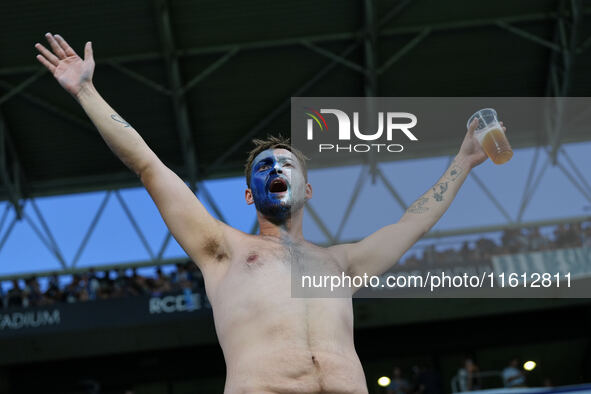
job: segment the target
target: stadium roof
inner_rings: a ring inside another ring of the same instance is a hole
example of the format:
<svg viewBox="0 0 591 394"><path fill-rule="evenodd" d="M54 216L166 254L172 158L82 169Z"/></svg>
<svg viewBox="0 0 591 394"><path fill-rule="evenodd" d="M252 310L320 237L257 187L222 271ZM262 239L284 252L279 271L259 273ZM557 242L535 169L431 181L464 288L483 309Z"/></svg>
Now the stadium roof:
<svg viewBox="0 0 591 394"><path fill-rule="evenodd" d="M289 101L294 96L588 96L591 89L591 48L591 8L579 1L532 0L487 2L422 0L296 1L165 1L85 2L73 1L49 2L37 0L30 2L9 1L0 3L0 134L5 151L0 169L2 177L1 200L139 185L137 179L110 152L75 101L36 63L34 42L42 42L45 31L62 34L79 53L86 41L92 41L96 57L95 85L111 105L135 127L162 160L188 181L240 174L250 138L280 131L289 134ZM440 155L457 148L441 134L435 142ZM549 142L539 138L515 135L518 147ZM589 134L559 135L556 142L589 139ZM419 153L426 156L435 154L432 150Z"/></svg>

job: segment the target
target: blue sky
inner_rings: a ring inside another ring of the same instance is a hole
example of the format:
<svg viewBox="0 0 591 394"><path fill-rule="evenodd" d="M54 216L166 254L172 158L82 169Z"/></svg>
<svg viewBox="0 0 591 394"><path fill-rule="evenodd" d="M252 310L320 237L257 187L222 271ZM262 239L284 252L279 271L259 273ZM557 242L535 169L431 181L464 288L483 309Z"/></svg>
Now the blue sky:
<svg viewBox="0 0 591 394"><path fill-rule="evenodd" d="M132 227L117 199L112 194L106 209L77 265L81 267L97 266L106 263L146 260L149 256ZM106 192L99 192L35 199L67 262L71 262L90 223ZM557 167L550 166L524 215L523 221L548 219L591 214L591 203L571 184ZM311 205L320 213L333 235L339 225L360 171L361 167L343 167L328 169L310 170L309 180L315 190ZM342 234L342 240L360 239L383 226L397 221L403 212L379 180L374 184L368 183L361 193ZM59 269L59 263L38 238L28 223L21 221L16 226L0 253L0 275L33 271ZM475 173L484 180L512 217L516 217L534 149L517 150L509 163L499 166L488 161L475 169ZM408 205L425 192L441 175L449 162L449 156L379 164L380 168ZM505 219L488 199L473 179L469 177L451 207L434 229L444 229L505 223ZM244 231L250 231L254 218L254 208L244 202L244 179L240 177L206 181L205 185L232 226ZM121 190L122 194L153 250L157 252L166 234L166 228L147 192L141 188ZM566 151L586 177L587 183L591 184L591 175L588 170L591 166L591 142L565 145ZM306 238L322 244L326 239L310 218L306 217L304 227ZM165 251L166 258L184 256L184 252L173 239ZM28 204L25 211L34 218L32 206ZM0 204L0 215L4 210L6 201ZM1 236L6 229L6 223L0 231Z"/></svg>

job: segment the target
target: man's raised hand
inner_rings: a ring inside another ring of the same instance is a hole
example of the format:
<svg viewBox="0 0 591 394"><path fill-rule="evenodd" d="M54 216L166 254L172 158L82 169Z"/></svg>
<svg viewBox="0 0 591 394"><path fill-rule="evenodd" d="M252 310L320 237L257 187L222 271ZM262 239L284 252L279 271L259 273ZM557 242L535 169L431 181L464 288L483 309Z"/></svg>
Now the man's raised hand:
<svg viewBox="0 0 591 394"><path fill-rule="evenodd" d="M483 162L488 158L482 147L480 143L475 135L475 131L478 126L478 119L475 118L469 126L467 133L462 144L460 148L459 155L463 156L467 160L471 167L475 167ZM506 133L507 129L502 122L499 123Z"/></svg>
<svg viewBox="0 0 591 394"><path fill-rule="evenodd" d="M80 58L64 39L59 35L53 35L49 32L45 36L51 48L51 51L39 43L34 44L39 53L36 57L53 75L61 86L67 91L76 98L84 87L92 85L92 78L95 64L94 61L91 43L87 41L84 51L84 60Z"/></svg>

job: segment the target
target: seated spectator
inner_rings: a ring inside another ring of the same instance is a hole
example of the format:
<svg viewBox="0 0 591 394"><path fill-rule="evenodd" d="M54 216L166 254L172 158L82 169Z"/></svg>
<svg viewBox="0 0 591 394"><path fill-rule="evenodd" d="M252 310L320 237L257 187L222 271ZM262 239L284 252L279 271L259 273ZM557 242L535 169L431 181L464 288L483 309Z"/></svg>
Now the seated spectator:
<svg viewBox="0 0 591 394"><path fill-rule="evenodd" d="M457 374L460 391L464 392L467 391L479 390L481 386L480 382L480 378L478 377L479 369L471 357L466 357L461 368L459 369Z"/></svg>
<svg viewBox="0 0 591 394"><path fill-rule="evenodd" d="M493 240L486 238L480 238L475 242L476 250L477 255L480 260L485 259L489 259L497 251L497 244Z"/></svg>
<svg viewBox="0 0 591 394"><path fill-rule="evenodd" d="M132 275L130 279L130 285L134 295L143 295L148 293L148 290L146 282L146 278L145 278L137 273L137 268L133 267L135 268L132 268Z"/></svg>
<svg viewBox="0 0 591 394"><path fill-rule="evenodd" d="M40 289L40 287L36 277L32 277L25 280L25 286L23 290L23 307L32 306L37 306L43 304L42 299L43 301L43 295Z"/></svg>
<svg viewBox="0 0 591 394"><path fill-rule="evenodd" d="M129 279L126 275L125 270L120 267L116 272L116 277L113 282L113 297L120 297L129 295Z"/></svg>
<svg viewBox="0 0 591 394"><path fill-rule="evenodd" d="M566 227L564 224L560 224L555 228L554 233L554 243L557 248L564 248L567 246L569 239L568 241L568 236Z"/></svg>
<svg viewBox="0 0 591 394"><path fill-rule="evenodd" d="M20 287L18 279L12 279L12 288L8 291L7 296L7 307L23 307L23 297L24 295L22 290Z"/></svg>
<svg viewBox="0 0 591 394"><path fill-rule="evenodd" d="M45 297L47 304L51 304L62 300L62 296L59 284L59 279L57 274L53 274L49 279L48 288L45 293Z"/></svg>
<svg viewBox="0 0 591 394"><path fill-rule="evenodd" d="M419 267L421 261L416 254L412 254L405 259L403 264L405 269L411 269Z"/></svg>
<svg viewBox="0 0 591 394"><path fill-rule="evenodd" d="M3 287L3 283L1 281L0 284L0 309L6 308L6 295Z"/></svg>
<svg viewBox="0 0 591 394"><path fill-rule="evenodd" d="M62 293L62 301L68 303L73 303L77 301L78 301L78 286L79 278L75 275L74 275L71 282L65 287Z"/></svg>
<svg viewBox="0 0 591 394"><path fill-rule="evenodd" d="M583 242L583 246L586 247L591 247L591 226L589 227L587 227L584 231Z"/></svg>
<svg viewBox="0 0 591 394"><path fill-rule="evenodd" d="M103 273L103 276L99 279L100 289L99 295L101 299L110 298L113 292L113 282L111 278L110 277L110 271L106 269Z"/></svg>
<svg viewBox="0 0 591 394"><path fill-rule="evenodd" d="M430 244L424 248L423 255L423 263L425 263L428 265L434 265L437 259L437 253L434 244Z"/></svg>
<svg viewBox="0 0 591 394"><path fill-rule="evenodd" d="M572 223L571 226L572 236L573 240L572 247L581 247L584 239L584 231L582 227L582 222Z"/></svg>
<svg viewBox="0 0 591 394"><path fill-rule="evenodd" d="M539 227L533 227L529 229L527 235L527 239L528 249L531 251L539 251L545 249L549 245L550 241L540 233Z"/></svg>
<svg viewBox="0 0 591 394"><path fill-rule="evenodd" d="M172 289L176 291L191 288L191 275L187 268L185 264L179 263L176 266L177 270L175 274L171 278Z"/></svg>
<svg viewBox="0 0 591 394"><path fill-rule="evenodd" d="M153 294L160 294L171 291L171 286L170 281L168 277L164 275L160 267L159 266L156 270L156 278L154 281L154 285Z"/></svg>
<svg viewBox="0 0 591 394"><path fill-rule="evenodd" d="M95 300L99 296L100 290L100 282L95 272L94 268L90 268L87 278L87 289L88 295L90 300Z"/></svg>
<svg viewBox="0 0 591 394"><path fill-rule="evenodd" d="M527 240L523 233L521 229L510 229L505 231L502 237L502 246L510 253L519 253L527 251Z"/></svg>
<svg viewBox="0 0 591 394"><path fill-rule="evenodd" d="M513 357L510 361L508 366L502 371L502 375L503 381L505 387L525 387L525 376L519 368L519 360L517 357Z"/></svg>
<svg viewBox="0 0 591 394"><path fill-rule="evenodd" d="M461 248L460 253L461 258L463 262L469 262L471 261L473 257L471 247L470 249L469 243L468 241L464 241Z"/></svg>

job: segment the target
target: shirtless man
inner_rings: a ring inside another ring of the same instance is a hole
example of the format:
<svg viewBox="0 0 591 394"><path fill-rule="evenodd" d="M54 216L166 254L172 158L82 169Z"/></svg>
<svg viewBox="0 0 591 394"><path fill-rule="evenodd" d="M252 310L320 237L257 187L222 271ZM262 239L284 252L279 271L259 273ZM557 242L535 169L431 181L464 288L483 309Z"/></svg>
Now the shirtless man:
<svg viewBox="0 0 591 394"><path fill-rule="evenodd" d="M292 298L290 267L295 264L302 266L320 264L351 275L378 275L390 268L400 256L430 229L447 209L471 168L487 159L473 133L476 123L471 126L453 163L440 180L411 206L398 222L383 228L359 242L322 248L306 241L302 234L303 205L312 195L312 188L307 182L305 162L299 152L278 139L258 141L248 160L246 174L248 187L245 193L246 203L255 205L260 228L260 235L250 235L234 229L212 217L182 180L163 164L135 130L116 113L99 95L92 84L94 65L91 43L86 43L83 61L61 36L47 33L51 51L39 44L34 45L40 53L37 58L82 106L110 148L139 178L151 196L174 237L203 273L207 293L213 309L216 329L227 367L225 393L368 393L363 370L354 347L352 298Z"/></svg>

